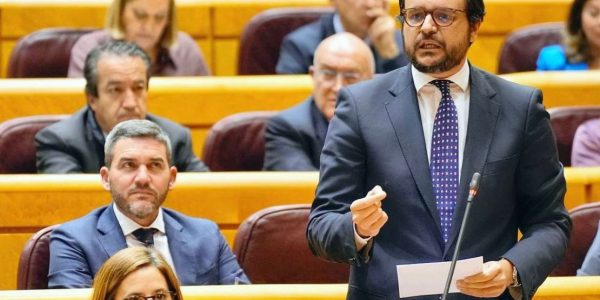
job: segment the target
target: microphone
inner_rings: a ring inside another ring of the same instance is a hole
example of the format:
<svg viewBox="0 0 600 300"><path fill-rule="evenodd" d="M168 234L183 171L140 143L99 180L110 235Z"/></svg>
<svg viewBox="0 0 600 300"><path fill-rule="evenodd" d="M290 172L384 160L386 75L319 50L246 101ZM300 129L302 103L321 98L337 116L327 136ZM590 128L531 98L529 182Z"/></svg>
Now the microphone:
<svg viewBox="0 0 600 300"><path fill-rule="evenodd" d="M463 216L462 222L457 240L456 248L455 249L451 263L450 268L446 282L445 288L441 299L445 300L448 294L452 279L459 253L462 242L463 237L463 233L467 223L472 202L476 195L479 189L480 178L481 176L479 172L475 172L472 177L469 187L469 193L466 206L465 213Z"/></svg>

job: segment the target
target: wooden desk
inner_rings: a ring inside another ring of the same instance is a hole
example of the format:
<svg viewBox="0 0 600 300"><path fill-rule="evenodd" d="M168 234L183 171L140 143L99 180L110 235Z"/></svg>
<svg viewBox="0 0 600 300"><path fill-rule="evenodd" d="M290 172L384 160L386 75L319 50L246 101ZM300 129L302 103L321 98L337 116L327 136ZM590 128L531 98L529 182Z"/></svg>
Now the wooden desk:
<svg viewBox="0 0 600 300"><path fill-rule="evenodd" d="M237 57L240 37L245 26L252 17L265 10L278 7L323 6L329 5L329 0L177 0L178 24L181 30L190 34L197 42L203 51L208 64L215 75L233 75L237 73ZM111 0L79 0L75 2L71 0L1 0L0 5L0 61L0 77L5 77L9 56L18 39L33 31L48 27L103 28L106 9ZM469 57L473 63L491 72L496 72L500 48L506 35L513 30L531 24L544 22L565 21L572 0L489 0L485 3L487 12L477 40L471 48ZM396 16L399 12L398 1L392 1L390 15Z"/></svg>
<svg viewBox="0 0 600 300"><path fill-rule="evenodd" d="M260 285L216 286L185 286L181 288L185 300L282 300L286 299L305 300L341 300L346 298L347 284L291 284L271 285L265 284ZM592 277L550 277L541 285L533 299L538 300L571 300L594 299L600 298L600 276ZM0 291L0 300L88 300L91 294L91 289L70 289L68 290L44 290Z"/></svg>

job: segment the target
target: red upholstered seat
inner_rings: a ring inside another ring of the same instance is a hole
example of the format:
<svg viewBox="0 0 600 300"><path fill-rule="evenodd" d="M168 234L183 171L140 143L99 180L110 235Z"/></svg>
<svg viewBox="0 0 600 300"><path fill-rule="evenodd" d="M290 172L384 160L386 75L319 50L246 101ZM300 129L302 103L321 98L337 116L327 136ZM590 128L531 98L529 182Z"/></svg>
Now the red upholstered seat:
<svg viewBox="0 0 600 300"><path fill-rule="evenodd" d="M69 63L71 50L76 41L83 35L94 29L54 28L50 28L33 32L20 39L13 50L8 63L8 72L7 77L12 78L33 78L56 77L67 77Z"/></svg>
<svg viewBox="0 0 600 300"><path fill-rule="evenodd" d="M532 71L536 70L536 63L540 50L545 46L552 44L557 44L561 43L564 26L563 22L555 22L551 23L544 23L532 25L515 30L507 36L501 50L498 67L498 73L500 74L517 72Z"/></svg>
<svg viewBox="0 0 600 300"><path fill-rule="evenodd" d="M289 205L275 206L258 211L243 222L238 229L234 244L234 251L242 268L253 283L277 284L308 283L347 283L349 276L349 265L329 262L320 259L314 256L309 249L305 235L311 205L305 204L300 205Z"/></svg>
<svg viewBox="0 0 600 300"><path fill-rule="evenodd" d="M50 258L49 249L50 235L54 229L60 225L53 225L42 229L33 235L27 242L20 256L17 274L17 289L46 289L48 285L49 256Z"/></svg>
<svg viewBox="0 0 600 300"><path fill-rule="evenodd" d="M304 25L316 20L322 15L333 12L333 8L327 7L303 7L299 8L277 8L264 11L252 18L246 26L241 36L238 60L238 74L243 75L252 75L275 74L275 68L279 57L279 53L282 40L287 34Z"/></svg>
<svg viewBox="0 0 600 300"><path fill-rule="evenodd" d="M556 139L559 156L559 160L563 163L564 166L571 166L571 155L574 136L578 126L589 119L600 118L600 106L569 106L567 107L559 107L549 108L548 111L550 115L551 125L555 135Z"/></svg>
<svg viewBox="0 0 600 300"><path fill-rule="evenodd" d="M213 125L208 134L205 141L202 160L209 167L211 171L255 171L262 170L265 148L265 139L264 135L266 122L269 118L277 113L274 111L254 111L252 112L245 112L231 115L220 120Z"/></svg>
<svg viewBox="0 0 600 300"><path fill-rule="evenodd" d="M554 276L575 276L577 271L581 266L586 255L596 235L600 218L600 202L596 202L592 203L588 203L577 207L570 211L570 215L573 221L573 227L570 239L565 256L561 262L553 271L551 275Z"/></svg>
<svg viewBox="0 0 600 300"><path fill-rule="evenodd" d="M68 117L70 115L37 115L33 116L23 117L8 120L0 124L0 174L7 173L19 174L20 173L37 173L36 164L36 149L34 140L37 132L49 125Z"/></svg>

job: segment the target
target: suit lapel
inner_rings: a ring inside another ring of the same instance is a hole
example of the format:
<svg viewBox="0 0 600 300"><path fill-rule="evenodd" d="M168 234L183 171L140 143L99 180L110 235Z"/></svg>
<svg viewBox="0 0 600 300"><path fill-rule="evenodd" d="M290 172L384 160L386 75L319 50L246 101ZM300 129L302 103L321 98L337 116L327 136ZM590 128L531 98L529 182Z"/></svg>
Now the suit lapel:
<svg viewBox="0 0 600 300"><path fill-rule="evenodd" d="M164 213L165 227L169 248L175 267L176 274L182 284L190 284L196 281L196 276L197 272L196 267L198 265L194 251L188 242L193 240L193 237L189 235L181 223L171 216L167 209L163 209Z"/></svg>
<svg viewBox="0 0 600 300"><path fill-rule="evenodd" d="M466 200L469 190L469 184L474 172L482 172L491 143L493 139L493 135L500 108L500 103L494 99L496 93L485 78L485 74L477 68L471 67L470 72L470 94L469 107L468 126L462 165L459 192L453 220L451 233L445 251L445 255L453 246L456 241L466 206Z"/></svg>
<svg viewBox="0 0 600 300"><path fill-rule="evenodd" d="M127 248L127 246L124 235L114 213L112 205L109 205L100 216L98 221L97 228L99 235L99 240L107 256L106 259L122 249Z"/></svg>
<svg viewBox="0 0 600 300"><path fill-rule="evenodd" d="M412 78L410 66L399 69L400 75L390 91L395 98L385 103L388 116L393 127L398 141L407 164L414 179L417 187L426 206L440 233L441 229L440 221L433 192L426 147L423 132L419 109L417 96Z"/></svg>

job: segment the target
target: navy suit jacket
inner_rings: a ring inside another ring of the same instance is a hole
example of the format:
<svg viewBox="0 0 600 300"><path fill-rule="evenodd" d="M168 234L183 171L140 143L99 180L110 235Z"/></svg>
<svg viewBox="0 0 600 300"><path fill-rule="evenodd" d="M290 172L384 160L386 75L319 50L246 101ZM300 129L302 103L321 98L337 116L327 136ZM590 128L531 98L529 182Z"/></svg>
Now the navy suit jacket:
<svg viewBox="0 0 600 300"><path fill-rule="evenodd" d="M84 217L66 223L60 226L53 231L50 238L50 260L48 282L49 288L82 288L91 287L93 278L101 266L107 259L118 251L127 247L126 241L115 215L111 205L96 209ZM190 217L163 207L166 234L177 277L182 285L202 285L233 284L237 279L245 284L249 282L215 223L204 219Z"/></svg>
<svg viewBox="0 0 600 300"><path fill-rule="evenodd" d="M404 264L448 261L452 258L461 221L464 213L471 175L476 171L482 174L478 196L473 203L459 258L483 256L485 261L506 258L514 264L521 280L524 299L529 299L562 257L570 234L571 222L563 203L566 186L562 166L558 160L556 147L548 116L542 105L542 96L539 90L509 82L474 67L470 67L470 95L468 124L458 199L448 244L443 242L439 217L433 192L425 142L420 117L417 96L409 66L373 79L342 89L334 117L331 122L321 157L320 180L311 212L307 233L310 247L315 254L330 260L352 264L349 284L348 299L399 299L396 265ZM388 221L360 253L356 249L350 207L352 201L363 197L376 185L380 185L387 194L381 208L390 216ZM453 299L470 299L464 294L451 294ZM507 291L499 298L511 299ZM523 238L517 242L518 230L522 232ZM437 295L417 299L438 299Z"/></svg>
<svg viewBox="0 0 600 300"><path fill-rule="evenodd" d="M333 25L334 13L325 15L319 20L301 27L287 35L284 39L281 46L279 59L276 68L276 73L281 74L307 74L309 68L313 63L314 52L321 41L335 33L334 24ZM405 65L410 62L403 52L402 33L396 29L395 38L400 54L394 58L387 60L380 57L371 45L371 49L375 59L376 69L376 73L383 73L388 72Z"/></svg>
<svg viewBox="0 0 600 300"><path fill-rule="evenodd" d="M36 156L36 161L38 173L97 173L104 164L104 141L95 136L89 118L93 117L88 105L67 119L51 125L38 132L35 139L37 151ZM178 124L168 120L148 113L145 118L157 124L169 135L172 148L172 163L181 172L191 172L208 171L208 167L193 153L190 133L188 129Z"/></svg>
<svg viewBox="0 0 600 300"><path fill-rule="evenodd" d="M317 133L315 122L311 113L311 106L313 106L313 97L310 98L293 107L288 109L273 117L267 122L265 136L265 156L263 169L273 171L313 171L318 170L320 154L323 144Z"/></svg>

